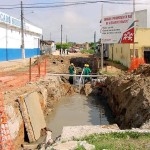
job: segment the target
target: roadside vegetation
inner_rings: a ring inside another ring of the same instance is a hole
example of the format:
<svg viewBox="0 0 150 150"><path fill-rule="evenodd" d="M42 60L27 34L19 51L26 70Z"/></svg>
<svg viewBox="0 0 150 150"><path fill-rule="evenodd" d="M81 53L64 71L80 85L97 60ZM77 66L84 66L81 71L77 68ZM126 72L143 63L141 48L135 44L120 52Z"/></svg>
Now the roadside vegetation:
<svg viewBox="0 0 150 150"><path fill-rule="evenodd" d="M130 132L121 132L123 133L117 132L119 133L114 133L100 134L96 134L89 136L86 137L80 140L85 141L86 141L90 144L95 145L96 150L130 150L138 150L136 149L143 150L149 150L150 148L150 133L146 133ZM85 149L81 146L80 146L75 150L83 150Z"/></svg>
<svg viewBox="0 0 150 150"><path fill-rule="evenodd" d="M72 46L70 43L63 43L61 46L61 43L57 43L56 45L56 49L61 49L62 47L63 50L68 49Z"/></svg>
<svg viewBox="0 0 150 150"><path fill-rule="evenodd" d="M80 51L82 54L94 54L95 53L93 49L89 49L89 50L84 49Z"/></svg>

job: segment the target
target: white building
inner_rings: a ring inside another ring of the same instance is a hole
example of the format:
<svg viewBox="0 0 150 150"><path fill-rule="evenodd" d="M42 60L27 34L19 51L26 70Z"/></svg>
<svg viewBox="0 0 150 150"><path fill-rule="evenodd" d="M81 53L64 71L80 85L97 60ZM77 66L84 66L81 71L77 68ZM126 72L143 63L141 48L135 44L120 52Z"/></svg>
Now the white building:
<svg viewBox="0 0 150 150"><path fill-rule="evenodd" d="M0 61L4 61L16 59L21 59L22 57L22 53L21 44L22 46L21 39L21 20L19 20L15 18L4 13L0 12ZM27 23L24 23L24 38L25 56L27 58L32 57L40 54L40 44L39 40L42 33L42 29Z"/></svg>

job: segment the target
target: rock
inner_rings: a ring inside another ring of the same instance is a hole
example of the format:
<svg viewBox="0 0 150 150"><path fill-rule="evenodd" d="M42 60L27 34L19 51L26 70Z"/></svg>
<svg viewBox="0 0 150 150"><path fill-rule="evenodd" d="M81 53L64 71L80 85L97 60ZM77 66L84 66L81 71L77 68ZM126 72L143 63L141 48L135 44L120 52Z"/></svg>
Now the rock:
<svg viewBox="0 0 150 150"><path fill-rule="evenodd" d="M61 143L53 147L53 150L75 150L78 146L78 142L76 141L69 141L65 143Z"/></svg>
<svg viewBox="0 0 150 150"><path fill-rule="evenodd" d="M48 130L47 129L46 134L47 134L45 143L49 145L51 145L53 143L52 136L52 131Z"/></svg>
<svg viewBox="0 0 150 150"><path fill-rule="evenodd" d="M38 145L37 148L39 150L45 150L45 143L42 143Z"/></svg>
<svg viewBox="0 0 150 150"><path fill-rule="evenodd" d="M95 146L87 143L86 141L82 141L82 143L81 141L79 145L84 147L85 149L86 150L95 150Z"/></svg>
<svg viewBox="0 0 150 150"><path fill-rule="evenodd" d="M86 83L85 86L85 93L87 97L92 91L92 85L90 83Z"/></svg>

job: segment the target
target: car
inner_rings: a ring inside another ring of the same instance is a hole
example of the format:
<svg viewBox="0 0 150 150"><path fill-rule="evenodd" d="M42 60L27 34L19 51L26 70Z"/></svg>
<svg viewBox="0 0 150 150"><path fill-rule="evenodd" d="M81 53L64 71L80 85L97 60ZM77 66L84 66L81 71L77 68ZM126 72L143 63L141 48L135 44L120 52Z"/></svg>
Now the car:
<svg viewBox="0 0 150 150"><path fill-rule="evenodd" d="M69 52L72 53L76 53L78 52L74 49L69 49Z"/></svg>

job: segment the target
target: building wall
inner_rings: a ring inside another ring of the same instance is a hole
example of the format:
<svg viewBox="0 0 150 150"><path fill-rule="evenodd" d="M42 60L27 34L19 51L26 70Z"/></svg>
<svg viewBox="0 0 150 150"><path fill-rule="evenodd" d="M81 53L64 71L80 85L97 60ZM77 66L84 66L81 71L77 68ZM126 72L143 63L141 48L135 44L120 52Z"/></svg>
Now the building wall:
<svg viewBox="0 0 150 150"><path fill-rule="evenodd" d="M130 67L131 59L133 56L133 44L110 44L109 47L109 58L114 61L118 61L122 63L125 66ZM149 42L150 36L150 29L146 28L137 28L135 34L135 56L139 58L143 58L144 56L144 47L150 47L150 40Z"/></svg>
<svg viewBox="0 0 150 150"><path fill-rule="evenodd" d="M138 57L143 58L144 56L144 52L143 54L144 47L150 47L150 28L138 28L136 29L136 33L135 42L138 44L135 44L135 48L138 49Z"/></svg>
<svg viewBox="0 0 150 150"><path fill-rule="evenodd" d="M128 44L111 44L109 47L109 58L114 61L117 61L121 63L125 66L129 66L130 62L130 45Z"/></svg>
<svg viewBox="0 0 150 150"><path fill-rule="evenodd" d="M21 34L20 29L6 25L7 24L0 24L0 57L0 61L5 61L9 60L20 59L22 58L21 41ZM39 41L39 36L35 34L29 32L25 32L24 38L25 50L25 57L27 58L35 56L40 54Z"/></svg>
<svg viewBox="0 0 150 150"><path fill-rule="evenodd" d="M22 58L21 41L21 20L20 20L2 12L0 12L0 61L3 61L16 59L20 59ZM25 56L26 58L35 56L40 54L39 41L40 36L42 33L42 29L28 23L24 22L24 38L25 52Z"/></svg>

